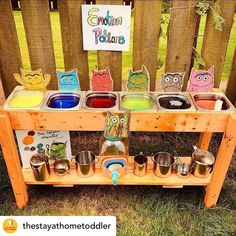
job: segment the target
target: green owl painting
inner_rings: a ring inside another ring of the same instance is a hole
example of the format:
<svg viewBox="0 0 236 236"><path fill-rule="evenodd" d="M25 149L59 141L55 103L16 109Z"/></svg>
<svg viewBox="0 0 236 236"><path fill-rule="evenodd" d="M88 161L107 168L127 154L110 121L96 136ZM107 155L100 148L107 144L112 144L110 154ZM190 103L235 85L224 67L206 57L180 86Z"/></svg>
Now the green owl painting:
<svg viewBox="0 0 236 236"><path fill-rule="evenodd" d="M129 111L121 112L112 112L108 111L107 113L106 120L106 124L104 133L104 137L109 139L110 138L124 138L128 137L129 129L130 112Z"/></svg>
<svg viewBox="0 0 236 236"><path fill-rule="evenodd" d="M129 72L127 86L127 91L132 92L148 92L149 90L149 83L150 79L149 74L147 68L143 65L141 70L137 71L134 71L130 70Z"/></svg>

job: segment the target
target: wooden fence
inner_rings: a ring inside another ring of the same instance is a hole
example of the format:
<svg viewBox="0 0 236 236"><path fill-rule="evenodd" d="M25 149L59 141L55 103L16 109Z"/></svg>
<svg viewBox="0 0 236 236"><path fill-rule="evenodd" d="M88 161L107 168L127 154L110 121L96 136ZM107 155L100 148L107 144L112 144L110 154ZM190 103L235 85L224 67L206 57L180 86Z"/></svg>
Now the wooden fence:
<svg viewBox="0 0 236 236"><path fill-rule="evenodd" d="M192 64L193 47L196 41L195 35L198 24L197 15L193 7L200 0L172 0L171 4L170 19L166 52L165 70L170 72L179 71L185 71L185 89ZM24 26L28 45L31 68L34 69L41 67L45 73L50 73L55 79L55 71L56 69L48 0L20 0ZM158 56L158 48L161 18L161 12L162 0L135 0L134 16L133 69L139 69L143 63L148 68L151 78L151 90L155 91L155 85ZM83 50L82 45L81 6L86 1L82 0L58 0L65 70L69 70L76 67L79 68L79 76L81 80L81 86L83 90L89 90L89 77L88 52ZM208 12L205 30L203 38L202 55L206 62L206 67L201 66L200 69L208 69L212 64L215 65L215 84L217 88L220 84L226 53L233 22L236 6L236 0L219 0L211 2L211 6L214 10L220 4L222 15L225 20L223 31L219 31L214 28L214 21L212 11ZM10 0L0 0L0 71L3 85L6 96L10 93L17 84L13 77L13 72L19 72L19 68L22 67L22 61L15 23ZM122 78L122 52L102 51L98 51L97 56L99 69L109 66L114 83L114 90L121 90ZM226 93L230 98L234 103L236 99L236 54L233 59L232 70L230 75ZM97 0L96 4L123 4L123 0ZM50 84L49 89L55 89L57 85L56 80L53 79Z"/></svg>

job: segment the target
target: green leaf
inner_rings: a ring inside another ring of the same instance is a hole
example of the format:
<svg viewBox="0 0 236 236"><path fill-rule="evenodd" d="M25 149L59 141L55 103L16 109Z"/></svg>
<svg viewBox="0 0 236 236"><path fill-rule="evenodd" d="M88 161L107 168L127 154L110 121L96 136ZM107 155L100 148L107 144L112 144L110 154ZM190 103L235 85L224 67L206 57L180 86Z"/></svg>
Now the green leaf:
<svg viewBox="0 0 236 236"><path fill-rule="evenodd" d="M199 52L194 48L193 47L194 53L194 58L199 65L206 66L206 62L205 61Z"/></svg>
<svg viewBox="0 0 236 236"><path fill-rule="evenodd" d="M213 10L213 16L215 24L215 29L221 31L223 30L223 27L225 20L221 15L221 14Z"/></svg>
<svg viewBox="0 0 236 236"><path fill-rule="evenodd" d="M201 16L205 15L210 7L210 1L206 0L201 0L201 2L200 0L198 4L196 4L196 6L194 8L196 13L200 15Z"/></svg>

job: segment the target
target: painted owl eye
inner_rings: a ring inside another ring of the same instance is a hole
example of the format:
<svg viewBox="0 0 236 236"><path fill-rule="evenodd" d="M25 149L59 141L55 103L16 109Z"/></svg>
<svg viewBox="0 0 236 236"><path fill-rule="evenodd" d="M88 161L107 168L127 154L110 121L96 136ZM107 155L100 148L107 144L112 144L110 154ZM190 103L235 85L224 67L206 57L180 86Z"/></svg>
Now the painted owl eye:
<svg viewBox="0 0 236 236"><path fill-rule="evenodd" d="M123 116L121 119L120 117L120 122L123 123L125 122L125 118Z"/></svg>
<svg viewBox="0 0 236 236"><path fill-rule="evenodd" d="M200 81L201 80L201 76L196 76L196 80Z"/></svg>
<svg viewBox="0 0 236 236"><path fill-rule="evenodd" d="M208 76L207 75L203 75L202 77L204 81L207 81L208 80Z"/></svg>
<svg viewBox="0 0 236 236"><path fill-rule="evenodd" d="M170 80L170 78L169 77L165 77L165 82L169 82Z"/></svg>
<svg viewBox="0 0 236 236"><path fill-rule="evenodd" d="M173 80L173 82L177 83L179 79L178 77L174 77Z"/></svg>
<svg viewBox="0 0 236 236"><path fill-rule="evenodd" d="M111 121L113 122L111 123L117 123L117 118L113 117Z"/></svg>

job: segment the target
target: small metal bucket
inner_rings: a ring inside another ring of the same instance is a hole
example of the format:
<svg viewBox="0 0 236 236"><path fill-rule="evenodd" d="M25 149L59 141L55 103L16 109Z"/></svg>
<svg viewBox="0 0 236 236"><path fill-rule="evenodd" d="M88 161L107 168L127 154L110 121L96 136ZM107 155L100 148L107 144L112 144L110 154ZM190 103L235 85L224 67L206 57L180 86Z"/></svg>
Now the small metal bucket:
<svg viewBox="0 0 236 236"><path fill-rule="evenodd" d="M159 177L165 178L170 176L172 172L172 166L175 165L176 161L176 159L172 154L165 152L157 152L152 159L154 163L154 174Z"/></svg>
<svg viewBox="0 0 236 236"><path fill-rule="evenodd" d="M70 168L69 161L70 160L64 159L57 159L56 161L55 159L54 166L54 171L57 175L62 176L63 176L68 173L69 173Z"/></svg>
<svg viewBox="0 0 236 236"><path fill-rule="evenodd" d="M98 160L93 152L89 151L82 151L78 153L77 153L75 157L72 158L72 160L75 160L76 170L78 176L84 178L91 177L95 172L95 162L99 161Z"/></svg>
<svg viewBox="0 0 236 236"><path fill-rule="evenodd" d="M148 160L146 156L141 153L140 154L135 156L134 159L134 174L137 176L141 177L145 175L146 175L147 171L147 164Z"/></svg>
<svg viewBox="0 0 236 236"><path fill-rule="evenodd" d="M212 153L211 153L207 151L198 149L199 148L194 148L195 150L192 155L193 163L193 175L200 178L204 178L208 177L212 170L212 165L214 164L215 160L215 158Z"/></svg>
<svg viewBox="0 0 236 236"><path fill-rule="evenodd" d="M177 176L181 178L185 178L189 177L189 176L191 173L192 169L192 165L191 164L183 163L185 162L180 162L175 165L175 169Z"/></svg>
<svg viewBox="0 0 236 236"><path fill-rule="evenodd" d="M36 181L43 181L47 180L50 176L50 170L48 158L45 154L41 153L40 153L33 155L30 160L30 164L33 171L34 176Z"/></svg>

